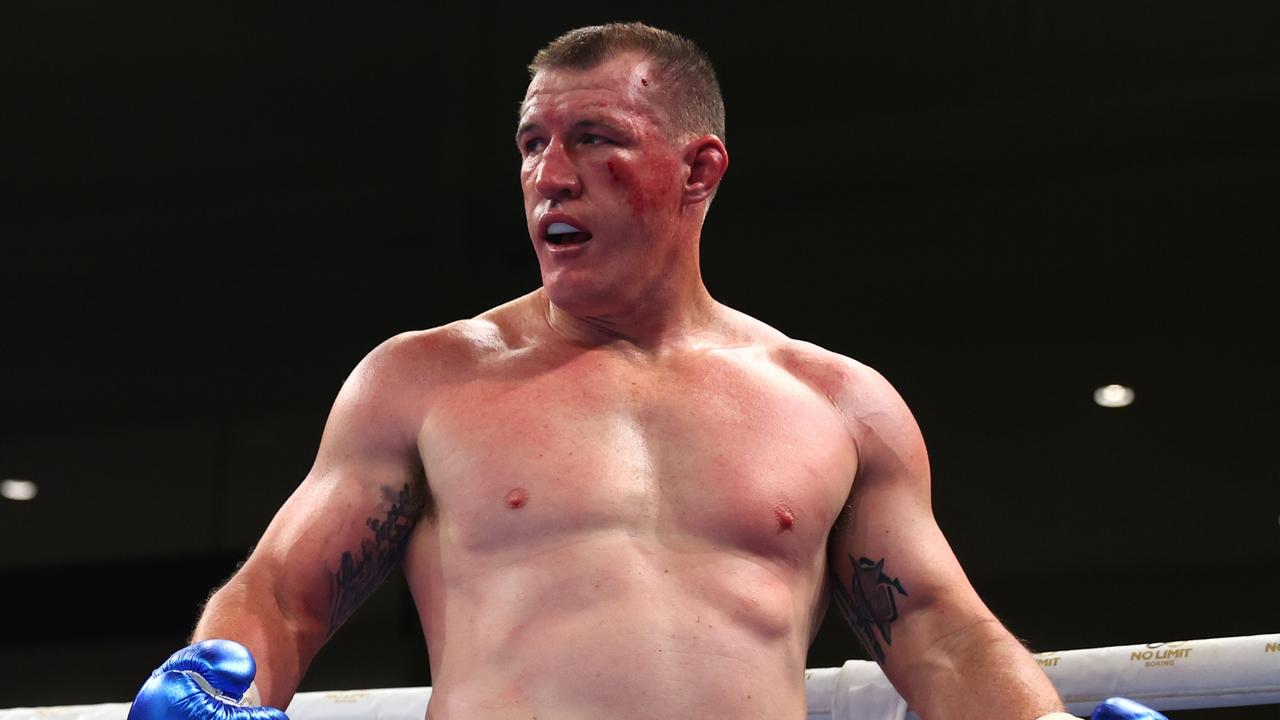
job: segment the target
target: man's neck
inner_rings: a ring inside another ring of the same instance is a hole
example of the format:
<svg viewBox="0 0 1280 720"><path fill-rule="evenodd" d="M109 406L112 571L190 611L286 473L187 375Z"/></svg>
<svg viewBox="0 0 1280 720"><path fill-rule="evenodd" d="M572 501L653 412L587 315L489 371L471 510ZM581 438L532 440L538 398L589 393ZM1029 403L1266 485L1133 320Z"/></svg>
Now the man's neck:
<svg viewBox="0 0 1280 720"><path fill-rule="evenodd" d="M697 282L676 293L666 288L642 298L623 311L598 315L584 316L572 314L551 302L544 291L539 293L548 326L556 333L576 344L592 347L610 346L647 355L661 355L668 351L702 344L719 330L723 319L722 307L711 296L699 278Z"/></svg>

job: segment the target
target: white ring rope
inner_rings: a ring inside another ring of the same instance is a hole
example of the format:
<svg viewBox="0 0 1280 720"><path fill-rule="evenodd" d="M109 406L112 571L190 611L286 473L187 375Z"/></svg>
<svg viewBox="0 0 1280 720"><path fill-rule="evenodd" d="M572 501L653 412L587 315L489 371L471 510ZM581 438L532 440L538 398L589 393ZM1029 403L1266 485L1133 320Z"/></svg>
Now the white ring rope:
<svg viewBox="0 0 1280 720"><path fill-rule="evenodd" d="M1039 653L1035 656L1073 714L1087 717L1100 700L1116 696L1128 697L1161 711L1280 703L1280 635L1257 635ZM806 676L810 720L900 720L913 715L874 662L849 660L842 668L808 670Z"/></svg>
<svg viewBox="0 0 1280 720"><path fill-rule="evenodd" d="M1114 696L1128 697L1160 710L1172 710L1280 703L1280 635L1257 635L1041 653L1035 656L1064 699L1070 713L1087 716L1101 699ZM809 720L901 720L913 716L875 663L851 659L843 667L806 670ZM423 720L430 687L298 693L287 710L291 720ZM129 703L0 710L0 720L124 720Z"/></svg>

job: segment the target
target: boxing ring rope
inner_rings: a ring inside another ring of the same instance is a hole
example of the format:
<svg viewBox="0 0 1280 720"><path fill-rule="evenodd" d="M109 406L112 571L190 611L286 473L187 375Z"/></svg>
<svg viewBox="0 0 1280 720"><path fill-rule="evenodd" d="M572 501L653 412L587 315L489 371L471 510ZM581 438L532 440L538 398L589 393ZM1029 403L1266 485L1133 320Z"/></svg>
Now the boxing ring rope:
<svg viewBox="0 0 1280 720"><path fill-rule="evenodd" d="M1257 635L1040 653L1034 656L1061 694L1070 713L1087 717L1099 700L1114 696L1128 697L1161 711L1280 703L1280 635ZM839 668L807 669L808 720L904 720L914 717L875 663L853 659ZM291 720L423 720L430 687L298 693L287 710ZM129 703L0 710L0 720L124 720Z"/></svg>

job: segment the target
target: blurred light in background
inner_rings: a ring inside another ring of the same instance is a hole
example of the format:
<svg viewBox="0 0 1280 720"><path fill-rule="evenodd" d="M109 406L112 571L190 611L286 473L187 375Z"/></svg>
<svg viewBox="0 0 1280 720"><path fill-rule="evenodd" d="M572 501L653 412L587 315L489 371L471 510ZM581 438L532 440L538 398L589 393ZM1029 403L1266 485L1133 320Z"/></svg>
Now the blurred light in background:
<svg viewBox="0 0 1280 720"><path fill-rule="evenodd" d="M1097 405L1108 408L1116 408L1128 406L1134 402L1135 394L1131 388L1116 384L1111 384L1099 388L1094 391L1093 399Z"/></svg>
<svg viewBox="0 0 1280 720"><path fill-rule="evenodd" d="M27 480L10 479L6 479L0 482L0 495L6 499L17 501L25 501L33 499L37 493L37 487L35 483Z"/></svg>

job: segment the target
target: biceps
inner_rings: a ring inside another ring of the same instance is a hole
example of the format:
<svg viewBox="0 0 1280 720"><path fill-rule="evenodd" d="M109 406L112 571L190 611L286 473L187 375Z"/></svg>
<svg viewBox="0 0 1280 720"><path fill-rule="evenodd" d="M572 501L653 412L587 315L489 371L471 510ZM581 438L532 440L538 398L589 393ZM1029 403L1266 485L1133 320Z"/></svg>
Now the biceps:
<svg viewBox="0 0 1280 720"><path fill-rule="evenodd" d="M934 520L927 501L893 492L891 487L871 488L854 491L847 514L832 536L829 557L835 603L872 658L883 664L895 646L914 643L931 632L924 618L945 602L970 606L976 599L948 544Z"/></svg>
<svg viewBox="0 0 1280 720"><path fill-rule="evenodd" d="M325 637L333 633L375 590L401 558L407 538L429 502L424 478L405 470L388 468L376 473L375 481L356 481L337 472L308 476L276 515L245 567L245 571L266 574L282 613L323 633Z"/></svg>

